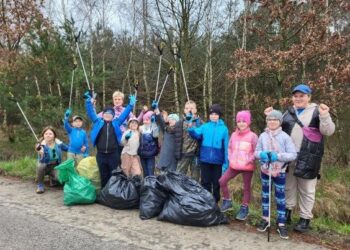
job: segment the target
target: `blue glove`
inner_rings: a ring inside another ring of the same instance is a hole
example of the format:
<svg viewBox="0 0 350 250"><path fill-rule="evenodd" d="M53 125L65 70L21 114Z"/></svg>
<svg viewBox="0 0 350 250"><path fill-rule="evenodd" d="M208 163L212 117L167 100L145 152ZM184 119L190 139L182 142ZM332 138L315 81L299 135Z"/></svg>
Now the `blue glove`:
<svg viewBox="0 0 350 250"><path fill-rule="evenodd" d="M137 100L136 101L136 96L134 95L130 95L129 98L129 105L134 106Z"/></svg>
<svg viewBox="0 0 350 250"><path fill-rule="evenodd" d="M72 110L71 112L71 109L68 108L65 112L65 118L69 118L71 114Z"/></svg>
<svg viewBox="0 0 350 250"><path fill-rule="evenodd" d="M154 99L151 105L151 107L153 110L158 109L158 102L155 100Z"/></svg>
<svg viewBox="0 0 350 250"><path fill-rule="evenodd" d="M226 163L225 162L222 166L222 174L223 174L227 171L228 167L228 164Z"/></svg>
<svg viewBox="0 0 350 250"><path fill-rule="evenodd" d="M153 124L156 120L156 117L157 116L153 115L151 117L151 121Z"/></svg>
<svg viewBox="0 0 350 250"><path fill-rule="evenodd" d="M84 99L91 99L92 95L91 97L91 91L89 90L90 91L86 91L84 94Z"/></svg>
<svg viewBox="0 0 350 250"><path fill-rule="evenodd" d="M277 153L272 151L270 154L270 158L271 162L276 162L278 160L278 156Z"/></svg>
<svg viewBox="0 0 350 250"><path fill-rule="evenodd" d="M192 121L193 115L192 117L192 112L189 113L185 115L185 119L187 123L191 123Z"/></svg>
<svg viewBox="0 0 350 250"><path fill-rule="evenodd" d="M132 132L130 131L125 135L125 139L128 140L131 138Z"/></svg>
<svg viewBox="0 0 350 250"><path fill-rule="evenodd" d="M260 156L260 161L263 163L267 163L269 160L268 152L266 151L262 151L259 156Z"/></svg>

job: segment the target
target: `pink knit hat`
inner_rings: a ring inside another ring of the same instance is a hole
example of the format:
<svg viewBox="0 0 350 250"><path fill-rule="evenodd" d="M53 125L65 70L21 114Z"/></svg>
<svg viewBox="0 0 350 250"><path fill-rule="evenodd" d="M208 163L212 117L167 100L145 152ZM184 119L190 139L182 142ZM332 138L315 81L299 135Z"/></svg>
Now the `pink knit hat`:
<svg viewBox="0 0 350 250"><path fill-rule="evenodd" d="M245 122L249 125L251 124L251 114L249 110L242 110L244 111L239 111L236 116L236 122L240 121L244 121Z"/></svg>
<svg viewBox="0 0 350 250"><path fill-rule="evenodd" d="M153 111L150 111L146 112L143 116L143 121L146 120L151 120L151 116L155 113Z"/></svg>

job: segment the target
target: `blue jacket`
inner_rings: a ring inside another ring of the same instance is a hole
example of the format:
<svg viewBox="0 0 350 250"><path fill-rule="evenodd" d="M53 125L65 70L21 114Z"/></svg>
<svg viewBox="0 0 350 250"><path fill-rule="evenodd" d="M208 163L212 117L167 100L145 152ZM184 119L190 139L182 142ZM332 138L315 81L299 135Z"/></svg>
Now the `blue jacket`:
<svg viewBox="0 0 350 250"><path fill-rule="evenodd" d="M56 151L55 154L56 154L58 158L56 163L60 164L62 160L62 151L68 151L68 146L62 142L56 139L55 150ZM46 145L42 145L44 153L43 157L42 158L38 157L39 162L42 163L48 164L52 162L51 157L50 159L49 147Z"/></svg>
<svg viewBox="0 0 350 250"><path fill-rule="evenodd" d="M200 153L200 161L204 163L215 164L220 165L224 164L228 164L228 144L229 138L228 129L223 120L219 119L218 123L210 121L204 124L197 128L190 128L188 131L192 137L198 140L201 140Z"/></svg>
<svg viewBox="0 0 350 250"><path fill-rule="evenodd" d="M77 128L71 127L68 121L68 118L64 118L64 127L68 134L69 138L69 143L68 152L70 152L76 154L80 154L89 155L88 151L89 147L88 141L87 134L85 130L81 128ZM86 146L86 150L83 154L81 151L82 146Z"/></svg>
<svg viewBox="0 0 350 250"><path fill-rule="evenodd" d="M105 122L102 118L97 116L95 109L92 104L90 99L86 99L85 103L87 114L90 119L93 123L93 127L90 133L90 136L92 144L94 147L96 144L96 140L100 131L102 128ZM124 110L122 114L117 118L113 119L112 124L119 144L120 144L122 135L122 131L121 131L120 127L127 118L129 114L132 110L133 106L129 104Z"/></svg>

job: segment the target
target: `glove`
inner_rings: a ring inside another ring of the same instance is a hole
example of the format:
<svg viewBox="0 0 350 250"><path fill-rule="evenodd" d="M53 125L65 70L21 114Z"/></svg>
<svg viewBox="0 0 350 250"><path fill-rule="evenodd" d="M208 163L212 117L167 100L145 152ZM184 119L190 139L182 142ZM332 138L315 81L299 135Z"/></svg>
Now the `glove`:
<svg viewBox="0 0 350 250"><path fill-rule="evenodd" d="M130 131L125 135L125 139L128 140L131 138L132 132Z"/></svg>
<svg viewBox="0 0 350 250"><path fill-rule="evenodd" d="M42 146L43 145L39 144L36 146L36 150L39 151L41 150Z"/></svg>
<svg viewBox="0 0 350 250"><path fill-rule="evenodd" d="M129 105L134 106L137 100L136 101L136 96L134 95L130 95L129 98Z"/></svg>
<svg viewBox="0 0 350 250"><path fill-rule="evenodd" d="M222 166L222 174L223 174L227 171L228 167L228 164L226 163L225 162Z"/></svg>
<svg viewBox="0 0 350 250"><path fill-rule="evenodd" d="M191 112L187 114L186 113L185 118L186 122L191 123L192 121L193 115L192 117L192 112Z"/></svg>
<svg viewBox="0 0 350 250"><path fill-rule="evenodd" d="M71 112L71 109L68 108L65 112L65 118L69 118L71 114L72 110Z"/></svg>
<svg viewBox="0 0 350 250"><path fill-rule="evenodd" d="M262 151L259 156L260 156L260 161L263 163L267 163L269 160L268 152L266 151Z"/></svg>
<svg viewBox="0 0 350 250"><path fill-rule="evenodd" d="M151 105L151 107L153 110L158 109L158 102L155 100L154 99Z"/></svg>
<svg viewBox="0 0 350 250"><path fill-rule="evenodd" d="M276 152L271 152L270 154L270 158L271 162L276 162L278 160L278 156Z"/></svg>
<svg viewBox="0 0 350 250"><path fill-rule="evenodd" d="M87 90L84 94L84 99L91 99L92 97L90 89L88 92Z"/></svg>
<svg viewBox="0 0 350 250"><path fill-rule="evenodd" d="M155 115L152 115L151 117L151 121L153 124L156 120L156 119Z"/></svg>

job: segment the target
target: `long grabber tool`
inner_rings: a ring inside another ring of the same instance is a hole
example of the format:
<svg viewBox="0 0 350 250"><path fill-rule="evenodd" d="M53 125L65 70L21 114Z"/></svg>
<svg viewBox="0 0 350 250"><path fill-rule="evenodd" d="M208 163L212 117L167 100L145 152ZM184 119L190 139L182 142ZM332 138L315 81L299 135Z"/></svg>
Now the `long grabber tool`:
<svg viewBox="0 0 350 250"><path fill-rule="evenodd" d="M272 177L271 178L272 173L271 162L271 152L268 152L268 160L269 178L269 200L268 217L268 221L267 236L267 240L269 243L270 239L271 217L271 188L272 190L271 183L272 185L271 181Z"/></svg>
<svg viewBox="0 0 350 250"><path fill-rule="evenodd" d="M36 141L40 141L39 140L33 129L26 116L19 103L15 98L13 94L10 92L9 91L10 99L11 101L16 102L17 105L24 118L27 123L27 125L28 125L36 140Z"/></svg>
<svg viewBox="0 0 350 250"><path fill-rule="evenodd" d="M76 47L81 63L85 77L88 89L91 90L90 84L88 79L84 64L81 54L79 47L78 40L80 36L81 32L78 32L80 33L76 36L74 36L75 40Z"/></svg>
<svg viewBox="0 0 350 250"><path fill-rule="evenodd" d="M173 69L171 66L170 69L168 71L162 87L160 94L159 94L157 102L159 103L160 100L166 84L168 80L169 76Z"/></svg>
<svg viewBox="0 0 350 250"><path fill-rule="evenodd" d="M134 95L135 93L135 97L137 100L137 95L139 86L139 82L140 81L136 80L133 87L134 87L135 92ZM135 113L136 108L136 104L133 109L133 113Z"/></svg>
<svg viewBox="0 0 350 250"><path fill-rule="evenodd" d="M159 62L157 78L155 94L155 98L154 98L156 101L157 97L158 90L160 75L161 67L162 63L163 51L164 47L164 43L162 41L157 47L159 54Z"/></svg>
<svg viewBox="0 0 350 250"><path fill-rule="evenodd" d="M74 55L73 60L73 65L72 76L71 80L70 93L69 105L69 109L71 109L72 101L72 96L73 88L74 80L75 70L77 66L76 58Z"/></svg>
<svg viewBox="0 0 350 250"><path fill-rule="evenodd" d="M187 98L187 101L191 100L189 98L189 97L187 85L185 75L182 61L180 53L176 53L177 58L178 57L180 64L182 74L183 78L184 86L185 86L185 90Z"/></svg>

